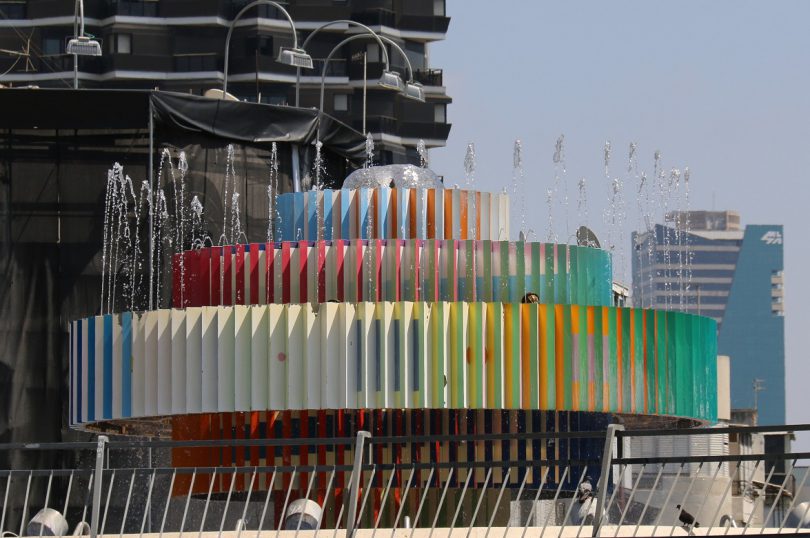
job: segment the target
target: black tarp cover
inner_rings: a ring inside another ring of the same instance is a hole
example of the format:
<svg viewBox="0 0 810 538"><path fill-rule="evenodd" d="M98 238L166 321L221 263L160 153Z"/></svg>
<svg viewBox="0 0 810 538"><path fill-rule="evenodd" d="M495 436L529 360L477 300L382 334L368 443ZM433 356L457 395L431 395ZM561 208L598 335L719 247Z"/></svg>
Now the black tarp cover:
<svg viewBox="0 0 810 538"><path fill-rule="evenodd" d="M365 139L361 134L335 119L314 109L269 105L247 105L237 101L208 98L176 93L154 92L149 95L157 120L165 126L173 126L182 130L203 132L225 139L255 144L281 142L310 145L319 139L333 152L351 160L360 161L365 158Z"/></svg>

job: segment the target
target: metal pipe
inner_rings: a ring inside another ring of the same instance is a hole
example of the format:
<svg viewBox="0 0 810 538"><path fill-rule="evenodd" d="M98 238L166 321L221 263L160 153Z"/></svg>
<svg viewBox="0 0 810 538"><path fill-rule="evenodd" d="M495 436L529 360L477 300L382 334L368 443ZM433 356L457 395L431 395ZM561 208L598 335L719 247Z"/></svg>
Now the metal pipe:
<svg viewBox="0 0 810 538"><path fill-rule="evenodd" d="M357 432L355 448L353 469L350 478L349 497L349 504L346 527L346 538L352 538L354 533L355 523L357 516L357 496L362 473L363 452L365 441L372 436L368 431L361 430Z"/></svg>
<svg viewBox="0 0 810 538"><path fill-rule="evenodd" d="M616 436L616 430L624 430L624 426L619 424L608 424L606 433L605 444L603 448L603 452L601 472L599 480L596 504L596 514L593 523L592 537L598 536L599 531L602 521L602 517L608 486L613 454L613 442Z"/></svg>
<svg viewBox="0 0 810 538"><path fill-rule="evenodd" d="M106 435L100 435L97 440L95 472L93 490L93 500L91 517L90 534L91 538L96 538L98 532L102 487L105 450L105 446L109 439Z"/></svg>

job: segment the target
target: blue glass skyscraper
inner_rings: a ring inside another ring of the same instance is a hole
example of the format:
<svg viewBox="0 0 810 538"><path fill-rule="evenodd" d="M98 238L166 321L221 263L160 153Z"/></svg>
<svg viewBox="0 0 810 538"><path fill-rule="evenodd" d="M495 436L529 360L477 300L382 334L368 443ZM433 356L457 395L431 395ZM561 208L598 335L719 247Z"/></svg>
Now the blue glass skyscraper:
<svg viewBox="0 0 810 538"><path fill-rule="evenodd" d="M758 424L785 424L785 372L783 286L783 229L781 225L749 225L742 228L738 213L730 211L692 211L668 214L664 225L657 224L650 230L634 233L632 239L633 301L636 306L679 310L715 318L718 323L718 353L731 356L731 404L734 409L758 409Z"/></svg>

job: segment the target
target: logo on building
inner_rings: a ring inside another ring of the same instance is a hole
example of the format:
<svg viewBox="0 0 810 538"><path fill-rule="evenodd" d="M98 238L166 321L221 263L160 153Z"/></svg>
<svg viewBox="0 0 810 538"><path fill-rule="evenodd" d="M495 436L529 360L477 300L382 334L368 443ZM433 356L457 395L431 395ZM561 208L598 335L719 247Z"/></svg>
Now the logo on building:
<svg viewBox="0 0 810 538"><path fill-rule="evenodd" d="M762 241L769 245L773 245L777 244L781 245L783 243L782 234L780 231L768 231L761 237L761 241Z"/></svg>

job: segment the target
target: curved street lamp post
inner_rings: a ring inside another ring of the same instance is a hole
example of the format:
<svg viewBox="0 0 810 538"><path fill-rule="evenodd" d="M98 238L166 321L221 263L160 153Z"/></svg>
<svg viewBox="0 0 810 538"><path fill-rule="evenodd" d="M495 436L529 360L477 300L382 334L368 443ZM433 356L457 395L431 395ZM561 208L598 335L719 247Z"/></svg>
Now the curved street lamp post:
<svg viewBox="0 0 810 538"><path fill-rule="evenodd" d="M325 29L336 24L345 24L363 29L369 34L375 37L382 52L384 62L388 65L388 53L380 36L369 27L361 23L351 20L341 19L331 21L324 24L317 28L307 36L302 45L302 49L306 50L307 46L316 34ZM296 68L295 107L299 107L300 85L300 68Z"/></svg>
<svg viewBox="0 0 810 538"><path fill-rule="evenodd" d="M403 91L406 97L412 99L424 102L424 92L421 84L413 81L413 71L409 60L401 47L392 40L384 36L380 36L372 32L372 34L358 34L347 37L333 48L325 60L322 68L320 88L319 108L319 112L323 113L324 108L325 81L328 64L334 55L336 51L346 44L355 40L375 38L389 43L401 53L405 60L409 75L409 81L403 86L402 80L398 74L390 70L390 66L387 54L383 57L386 65L378 84L385 88Z"/></svg>
<svg viewBox="0 0 810 538"><path fill-rule="evenodd" d="M275 7L284 14L288 21L292 30L293 36L293 48L281 47L276 61L283 64L293 66L297 68L313 68L312 58L302 49L298 47L297 32L292 18L288 12L278 3L271 0L254 0L239 11L230 24L225 43L223 87L223 99L227 93L230 40L237 21L250 9L259 5L269 5Z"/></svg>

